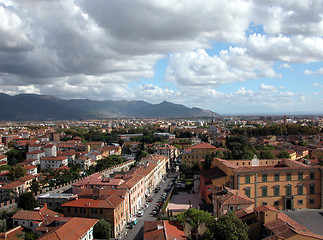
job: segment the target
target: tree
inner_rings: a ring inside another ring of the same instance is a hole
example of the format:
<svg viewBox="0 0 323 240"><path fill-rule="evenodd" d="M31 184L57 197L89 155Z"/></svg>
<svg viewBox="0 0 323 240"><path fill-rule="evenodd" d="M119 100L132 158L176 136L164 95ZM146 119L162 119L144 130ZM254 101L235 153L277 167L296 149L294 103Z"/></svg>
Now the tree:
<svg viewBox="0 0 323 240"><path fill-rule="evenodd" d="M187 164L185 162L181 162L179 165L180 172L185 173L187 172L188 168Z"/></svg>
<svg viewBox="0 0 323 240"><path fill-rule="evenodd" d="M27 232L26 232L23 237L24 240L34 240L38 239L39 235L35 233L34 233L31 231Z"/></svg>
<svg viewBox="0 0 323 240"><path fill-rule="evenodd" d="M213 152L210 154L208 153L205 158L204 167L203 165L204 169L210 169L211 167L212 162L215 156L214 152Z"/></svg>
<svg viewBox="0 0 323 240"><path fill-rule="evenodd" d="M261 151L260 154L260 159L274 159L276 158L275 154L271 153L273 152L269 150L263 150L265 151Z"/></svg>
<svg viewBox="0 0 323 240"><path fill-rule="evenodd" d="M27 174L25 168L24 170L21 166L17 165L15 166L13 166L9 171L8 175L7 175L9 180L12 181L16 180L17 179L26 175Z"/></svg>
<svg viewBox="0 0 323 240"><path fill-rule="evenodd" d="M36 179L33 179L29 188L31 192L36 194L39 190L40 192L40 187L41 189L40 185Z"/></svg>
<svg viewBox="0 0 323 240"><path fill-rule="evenodd" d="M104 219L100 219L96 224L93 229L94 238L97 239L104 239L109 240L111 235L111 224L105 220Z"/></svg>
<svg viewBox="0 0 323 240"><path fill-rule="evenodd" d="M207 232L204 234L204 238L202 239L209 240L215 240L219 239L220 240L224 239L231 240L248 240L248 229L247 225L240 220L234 213L230 212L229 212L225 215L223 215L218 218L218 220L215 219L209 224Z"/></svg>
<svg viewBox="0 0 323 240"><path fill-rule="evenodd" d="M286 151L282 151L276 156L279 158L287 158L287 160L290 156L288 152Z"/></svg>
<svg viewBox="0 0 323 240"><path fill-rule="evenodd" d="M22 193L19 197L19 207L24 209L25 210L33 210L35 208L39 206L39 204L35 199L32 193L30 192L26 192L28 193Z"/></svg>
<svg viewBox="0 0 323 240"><path fill-rule="evenodd" d="M143 158L145 158L148 154L146 151L138 150L136 154L135 160L138 161L139 161Z"/></svg>
<svg viewBox="0 0 323 240"><path fill-rule="evenodd" d="M177 221L181 223L187 222L192 227L191 234L192 238L194 238L196 236L198 228L202 223L205 223L207 225L212 223L213 217L209 213L202 210L200 210L193 208L191 208L176 216Z"/></svg>

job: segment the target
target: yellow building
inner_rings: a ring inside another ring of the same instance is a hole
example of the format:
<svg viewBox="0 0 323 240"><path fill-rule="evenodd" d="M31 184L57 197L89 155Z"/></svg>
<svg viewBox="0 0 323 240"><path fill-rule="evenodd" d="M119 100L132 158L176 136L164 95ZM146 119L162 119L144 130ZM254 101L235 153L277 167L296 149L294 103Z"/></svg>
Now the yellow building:
<svg viewBox="0 0 323 240"><path fill-rule="evenodd" d="M191 149L191 163L198 163L201 169L203 165L203 163L205 160L206 155L213 153L211 152L215 153L216 149L216 147L210 144L203 142L192 146Z"/></svg>
<svg viewBox="0 0 323 240"><path fill-rule="evenodd" d="M245 195L251 198L255 202L255 206L267 205L276 207L278 209L290 209L313 208L322 208L322 174L323 168L319 166L311 166L288 159L282 159L258 160L256 157L252 160L224 160L216 158L213 162L213 167L221 169L228 176L230 180L225 182L219 182L218 179L213 179L212 184L214 189L221 187L221 184L235 189L244 191Z"/></svg>

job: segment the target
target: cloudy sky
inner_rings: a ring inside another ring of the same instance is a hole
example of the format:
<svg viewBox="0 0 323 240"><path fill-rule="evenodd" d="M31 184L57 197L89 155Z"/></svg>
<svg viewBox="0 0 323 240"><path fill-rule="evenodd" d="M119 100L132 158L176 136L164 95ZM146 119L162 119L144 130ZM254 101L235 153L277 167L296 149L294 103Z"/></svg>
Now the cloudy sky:
<svg viewBox="0 0 323 240"><path fill-rule="evenodd" d="M191 107L199 107L217 112L221 114L305 112L314 113L323 112L323 0L249 0L113 0L109 1L97 0L0 0L0 92L12 95L23 93L31 93L56 96L62 98L85 98L97 100L111 99L144 100L151 103L158 103L165 100Z"/></svg>

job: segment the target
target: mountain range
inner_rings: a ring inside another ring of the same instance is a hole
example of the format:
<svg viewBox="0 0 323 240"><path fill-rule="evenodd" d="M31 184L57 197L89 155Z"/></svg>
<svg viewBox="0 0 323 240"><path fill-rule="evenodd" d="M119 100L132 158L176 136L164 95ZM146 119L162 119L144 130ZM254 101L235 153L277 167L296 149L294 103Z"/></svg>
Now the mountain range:
<svg viewBox="0 0 323 240"><path fill-rule="evenodd" d="M99 101L84 99L75 99L67 100L48 95L23 94L12 96L6 94L0 93L0 121L28 121L51 120L78 120L87 119L110 118L126 118L130 117L143 118L149 118L196 117L211 117L220 116L217 113L195 107L191 108L186 107L186 106L165 101L158 104L153 104L143 101L132 101L120 100L116 101L110 100Z"/></svg>

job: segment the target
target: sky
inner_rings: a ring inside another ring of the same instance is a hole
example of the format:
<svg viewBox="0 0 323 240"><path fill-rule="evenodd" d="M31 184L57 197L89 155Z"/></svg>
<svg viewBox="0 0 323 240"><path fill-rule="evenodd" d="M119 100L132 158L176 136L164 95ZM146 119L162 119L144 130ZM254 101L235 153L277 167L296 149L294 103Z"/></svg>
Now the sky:
<svg viewBox="0 0 323 240"><path fill-rule="evenodd" d="M323 0L225 0L106 0L0 0L0 92L12 95L27 93L50 95L66 99L119 100L144 100L151 103L159 103L165 100L190 107L198 107L223 114L319 113L323 112Z"/></svg>

